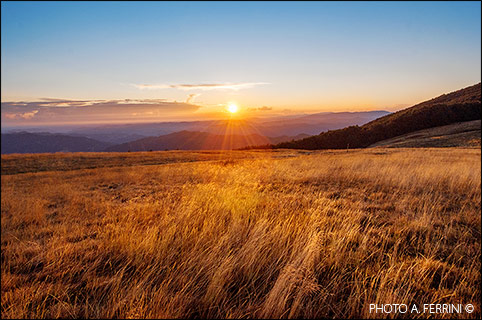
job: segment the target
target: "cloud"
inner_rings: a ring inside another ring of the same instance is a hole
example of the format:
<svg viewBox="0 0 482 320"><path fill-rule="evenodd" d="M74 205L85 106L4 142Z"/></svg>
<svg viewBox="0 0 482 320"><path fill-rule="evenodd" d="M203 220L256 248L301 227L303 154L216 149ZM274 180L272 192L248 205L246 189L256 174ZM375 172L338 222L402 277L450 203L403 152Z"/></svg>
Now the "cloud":
<svg viewBox="0 0 482 320"><path fill-rule="evenodd" d="M201 107L190 103L195 98L191 95L186 102L171 102L164 99L134 99L112 100L73 100L44 98L37 101L19 101L1 102L1 114L2 120L10 124L21 123L59 123L88 122L93 121L98 122L102 122L138 120L162 120L169 116L188 115L198 110Z"/></svg>
<svg viewBox="0 0 482 320"><path fill-rule="evenodd" d="M271 107L264 106L257 109L260 111L267 111L272 110L272 107Z"/></svg>
<svg viewBox="0 0 482 320"><path fill-rule="evenodd" d="M30 119L34 117L38 112L38 110L34 110L30 112L20 113L5 113L5 117L8 119Z"/></svg>
<svg viewBox="0 0 482 320"><path fill-rule="evenodd" d="M262 106L264 107L252 108L248 108L248 111L271 111L272 109L272 107Z"/></svg>
<svg viewBox="0 0 482 320"><path fill-rule="evenodd" d="M185 102L188 103L189 103L193 102L196 97L200 96L200 94L189 94Z"/></svg>
<svg viewBox="0 0 482 320"><path fill-rule="evenodd" d="M199 84L133 84L136 88L141 89L167 89L174 88L172 89L191 90L233 90L238 91L236 90L251 88L255 86L270 84L265 82L249 82L247 83L221 83Z"/></svg>

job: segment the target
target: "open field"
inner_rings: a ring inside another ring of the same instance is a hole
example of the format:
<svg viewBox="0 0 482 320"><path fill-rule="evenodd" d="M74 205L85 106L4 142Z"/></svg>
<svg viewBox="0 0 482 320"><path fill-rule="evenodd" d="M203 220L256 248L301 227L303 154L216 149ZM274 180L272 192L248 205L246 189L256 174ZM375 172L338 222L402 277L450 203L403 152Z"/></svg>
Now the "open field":
<svg viewBox="0 0 482 320"><path fill-rule="evenodd" d="M268 152L264 151L251 150L246 152L226 151L160 151L148 152L108 152L104 153L98 152L56 153L32 154L9 154L1 156L2 163L1 170L1 175L45 171L68 171L82 169L89 169L100 168L166 164L215 160L225 161L259 157L261 152L264 156L268 155L273 158L285 157L289 157L301 154L311 153L311 151L295 150L290 151L272 150Z"/></svg>
<svg viewBox="0 0 482 320"><path fill-rule="evenodd" d="M2 155L1 224L1 318L45 318L49 317L122 318L182 317L269 318L325 317L332 318L378 317L437 318L480 318L481 252L481 150L477 148L411 149L376 148L360 150L318 151L181 152L159 152L119 154ZM425 303L474 304L474 313L414 314L375 314L368 311L371 303L417 304L421 311Z"/></svg>

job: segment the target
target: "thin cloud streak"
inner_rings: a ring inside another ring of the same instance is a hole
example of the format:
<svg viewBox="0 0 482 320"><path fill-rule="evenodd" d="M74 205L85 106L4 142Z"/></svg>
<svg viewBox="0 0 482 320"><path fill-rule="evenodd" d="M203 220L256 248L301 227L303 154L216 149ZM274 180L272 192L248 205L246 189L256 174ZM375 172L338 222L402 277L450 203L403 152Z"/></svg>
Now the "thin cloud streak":
<svg viewBox="0 0 482 320"><path fill-rule="evenodd" d="M195 101L193 100L202 94L196 93L192 93L194 94L189 94L185 102L189 104L190 103Z"/></svg>
<svg viewBox="0 0 482 320"><path fill-rule="evenodd" d="M152 90L155 89L169 89L192 90L233 90L237 91L238 90L251 88L260 85L266 85L271 83L261 82L249 82L247 83L221 83L199 84L133 84L133 86L141 90L146 89Z"/></svg>
<svg viewBox="0 0 482 320"><path fill-rule="evenodd" d="M18 113L6 113L4 114L5 118L10 119L30 119L34 117L39 111L38 110L34 110L30 112Z"/></svg>
<svg viewBox="0 0 482 320"><path fill-rule="evenodd" d="M134 99L112 100L75 100L53 99L39 99L39 101L21 101L17 102L13 101L1 103L1 118L6 124L27 123L63 123L97 121L101 120L106 122L113 121L132 121L150 119L162 119L166 117L177 116L181 115L186 116L191 115L201 107L187 102L174 102L163 99ZM193 100L195 96L191 96L189 101Z"/></svg>

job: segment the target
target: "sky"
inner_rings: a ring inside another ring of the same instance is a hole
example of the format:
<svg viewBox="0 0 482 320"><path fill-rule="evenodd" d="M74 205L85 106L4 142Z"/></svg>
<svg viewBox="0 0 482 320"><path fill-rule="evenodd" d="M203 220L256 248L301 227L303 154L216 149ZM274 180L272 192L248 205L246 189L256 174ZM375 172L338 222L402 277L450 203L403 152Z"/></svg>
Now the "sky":
<svg viewBox="0 0 482 320"><path fill-rule="evenodd" d="M396 111L436 96L481 82L481 2L473 2L67 2L17 2L1 1L1 81L2 125L90 122L107 123L122 122L195 120L228 117L227 105L236 104L239 110L238 116L265 116L302 113L384 110Z"/></svg>

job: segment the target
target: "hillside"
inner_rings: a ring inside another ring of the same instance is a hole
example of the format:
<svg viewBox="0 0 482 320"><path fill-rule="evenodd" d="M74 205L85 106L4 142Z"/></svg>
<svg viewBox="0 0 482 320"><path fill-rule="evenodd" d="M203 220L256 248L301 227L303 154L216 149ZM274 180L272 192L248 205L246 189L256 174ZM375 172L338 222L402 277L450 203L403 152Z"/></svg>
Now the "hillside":
<svg viewBox="0 0 482 320"><path fill-rule="evenodd" d="M372 121L362 126L350 126L343 129L328 131L315 136L295 141L282 143L269 147L278 148L309 149L332 149L361 148L366 147L377 142L395 137L419 130L446 125L454 123L481 119L481 83L423 102L414 106L380 118Z"/></svg>
<svg viewBox="0 0 482 320"><path fill-rule="evenodd" d="M306 136L307 135L299 135L295 137L285 136L270 138L257 134L249 134L245 135L235 134L214 134L206 132L196 132L183 130L182 131L156 137L149 137L109 147L106 151L126 152L129 151L152 151L175 150L228 150L241 148L255 144L264 144L275 143L283 141L287 141Z"/></svg>
<svg viewBox="0 0 482 320"><path fill-rule="evenodd" d="M469 121L417 131L390 139L381 141L369 146L370 147L387 147L394 148L417 147L480 147L481 143L481 120L475 120L473 121Z"/></svg>
<svg viewBox="0 0 482 320"><path fill-rule="evenodd" d="M15 133L1 134L1 154L16 153L41 153L64 152L87 152L102 151L112 144L84 137L71 136L62 134L40 133L18 132L20 133Z"/></svg>

